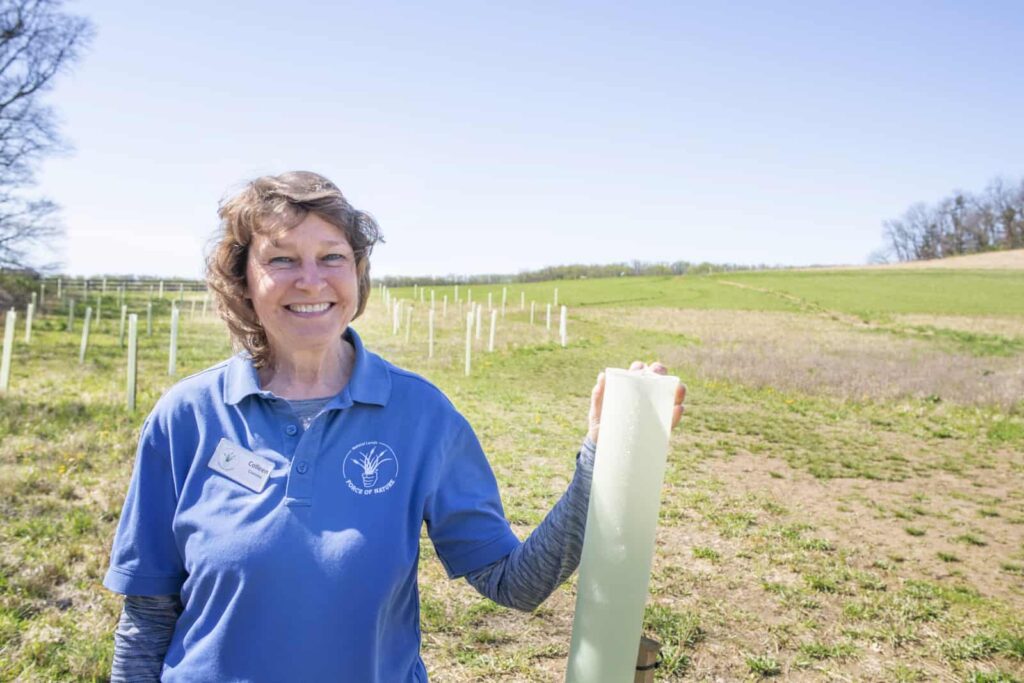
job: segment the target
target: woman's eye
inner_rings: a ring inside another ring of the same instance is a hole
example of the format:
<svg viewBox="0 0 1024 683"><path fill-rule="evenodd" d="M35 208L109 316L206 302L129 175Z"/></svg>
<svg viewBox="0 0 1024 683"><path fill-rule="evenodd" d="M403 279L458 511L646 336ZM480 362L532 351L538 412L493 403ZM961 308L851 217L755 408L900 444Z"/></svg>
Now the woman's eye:
<svg viewBox="0 0 1024 683"><path fill-rule="evenodd" d="M342 262L346 260L345 254L335 253L330 253L323 257L325 261L330 262Z"/></svg>
<svg viewBox="0 0 1024 683"><path fill-rule="evenodd" d="M270 259L269 263L273 265L289 265L292 261L291 257L283 256L278 256Z"/></svg>

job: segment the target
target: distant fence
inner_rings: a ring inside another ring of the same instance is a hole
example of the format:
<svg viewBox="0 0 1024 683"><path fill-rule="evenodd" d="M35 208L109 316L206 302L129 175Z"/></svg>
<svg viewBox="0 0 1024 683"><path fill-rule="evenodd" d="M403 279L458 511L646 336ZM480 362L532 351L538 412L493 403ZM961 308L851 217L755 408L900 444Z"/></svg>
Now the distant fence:
<svg viewBox="0 0 1024 683"><path fill-rule="evenodd" d="M115 292L123 287L126 292L177 292L183 289L187 292L203 292L207 289L205 280L195 279L121 278L48 276L39 281L46 285L47 292L56 292L58 288L64 291Z"/></svg>

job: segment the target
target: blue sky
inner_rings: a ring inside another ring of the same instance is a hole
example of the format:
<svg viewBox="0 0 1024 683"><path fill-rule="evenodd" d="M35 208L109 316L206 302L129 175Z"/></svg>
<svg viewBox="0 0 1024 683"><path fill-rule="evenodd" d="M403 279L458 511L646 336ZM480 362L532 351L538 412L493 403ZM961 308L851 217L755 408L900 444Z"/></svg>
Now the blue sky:
<svg viewBox="0 0 1024 683"><path fill-rule="evenodd" d="M373 256L375 274L509 273L561 263L676 260L780 264L861 263L882 243L881 224L917 201L935 201L957 188L978 192L995 176L1024 177L1024 136L1019 122L1024 106L1024 2L632 2L217 2L133 3L82 0L68 6L96 23L96 41L48 97L75 152L43 163L38 189L62 205L67 234L59 256L70 274L128 273L200 276L204 247L216 228L217 201L250 177L294 169L316 170L336 181L354 205L376 215L387 241Z"/></svg>

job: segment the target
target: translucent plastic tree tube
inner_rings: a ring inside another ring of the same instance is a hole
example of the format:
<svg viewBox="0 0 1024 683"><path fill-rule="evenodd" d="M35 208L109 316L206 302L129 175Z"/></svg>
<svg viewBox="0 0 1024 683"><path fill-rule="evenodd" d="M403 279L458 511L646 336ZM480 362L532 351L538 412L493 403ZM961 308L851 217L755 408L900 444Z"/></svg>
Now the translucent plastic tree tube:
<svg viewBox="0 0 1024 683"><path fill-rule="evenodd" d="M633 681L648 588L675 393L679 380L675 377L608 368L599 435L578 584L577 599L566 679L567 683L627 683Z"/></svg>

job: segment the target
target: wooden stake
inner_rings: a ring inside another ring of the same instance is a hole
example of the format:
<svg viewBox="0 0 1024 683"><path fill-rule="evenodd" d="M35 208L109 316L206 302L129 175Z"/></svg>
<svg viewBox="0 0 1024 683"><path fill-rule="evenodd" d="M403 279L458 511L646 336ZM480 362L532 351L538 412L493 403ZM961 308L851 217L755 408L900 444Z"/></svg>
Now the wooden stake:
<svg viewBox="0 0 1024 683"><path fill-rule="evenodd" d="M74 318L74 313L75 303L74 299L69 299L68 312L68 316L67 331L73 332Z"/></svg>
<svg viewBox="0 0 1024 683"><path fill-rule="evenodd" d="M658 657L661 648L661 644L658 641L642 636L640 641L636 665L636 672L634 678L634 683L654 683L655 679L654 674L655 670L659 666Z"/></svg>

